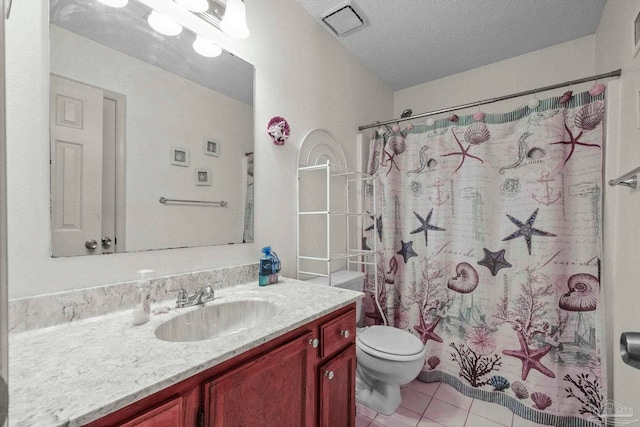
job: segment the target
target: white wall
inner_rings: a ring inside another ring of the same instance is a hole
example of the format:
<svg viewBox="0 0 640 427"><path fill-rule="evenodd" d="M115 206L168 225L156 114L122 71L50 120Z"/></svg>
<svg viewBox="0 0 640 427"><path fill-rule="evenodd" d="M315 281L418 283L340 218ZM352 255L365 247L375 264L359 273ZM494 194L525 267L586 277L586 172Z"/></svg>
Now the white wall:
<svg viewBox="0 0 640 427"><path fill-rule="evenodd" d="M8 219L9 293L13 298L136 279L135 271L141 268L152 268L160 275L257 262L262 246L271 245L283 260L283 275L295 276L295 201L296 151L302 137L313 128L326 128L342 143L349 164L355 164L357 126L392 116L392 91L368 71L293 0L250 1L247 6L248 20L251 35L248 40L230 40L220 35L219 44L256 66L255 117L255 229L256 243L251 244L182 249L71 258L50 258L48 136L49 56L47 5L44 0L33 0L25 2L14 2L10 19L7 23L7 61ZM276 115L286 117L292 129L291 137L283 147L273 145L265 130L269 119Z"/></svg>
<svg viewBox="0 0 640 427"><path fill-rule="evenodd" d="M0 172L0 378L3 384L7 384L8 380L8 320L7 299L8 295L7 272L6 241L6 175L5 171L6 159L5 123L4 119L0 119L0 168L2 168L2 172ZM8 391L6 386L0 389L0 426L7 426L6 420L8 405ZM4 81L4 33L5 21L3 16L0 20L0 81ZM4 85L0 85L0 117L5 118L5 90ZM4 1L0 0L0 11L5 11Z"/></svg>
<svg viewBox="0 0 640 427"><path fill-rule="evenodd" d="M607 304L606 321L608 336L607 351L610 395L617 403L633 409L636 420L640 414L640 394L637 389L640 382L640 371L623 363L620 354L619 340L621 332L640 331L640 290L637 267L638 243L640 239L640 229L637 225L640 208L640 191L621 187L607 187L605 191L605 206L604 215L605 256L603 285ZM605 176L606 182L640 166L640 114L638 101L640 88L640 57L633 58L633 22L640 9L640 2L636 0L609 0L606 5L596 33L596 72L603 72L622 67L622 77L609 85L607 98L609 104Z"/></svg>
<svg viewBox="0 0 640 427"><path fill-rule="evenodd" d="M622 78L609 81L607 91L608 108L607 123L607 142L605 146L605 182L640 165L640 56L633 58L633 20L640 9L639 0L609 0L606 5L596 34L396 92L394 100L394 117L398 117L405 108L412 108L415 114L531 89L622 68ZM635 409L636 417L640 414L640 395L638 391L640 371L624 364L620 358L619 337L623 331L640 331L640 290L637 268L637 249L640 236L637 220L640 209L640 192L620 187L614 188L607 186L604 190L604 253L602 283L605 305L606 352L609 397L624 406ZM505 112L525 105L529 97L500 102L480 107L484 112ZM551 92L538 94L539 99L560 94L562 89ZM594 83L588 83L572 88L575 92L589 87ZM477 110L472 108L457 113L468 114Z"/></svg>
<svg viewBox="0 0 640 427"><path fill-rule="evenodd" d="M242 243L244 202L244 153L253 151L253 110L251 106L53 25L51 27L51 73L121 94L126 96L126 251L133 251L163 248L235 243ZM160 196L191 200L225 200L229 204L223 208L206 206L164 205L159 203ZM171 147L185 148L190 154L190 167L172 166L169 161ZM195 174L197 169L209 169L211 176L212 186L195 186ZM206 139L221 142L221 157L215 157L203 154Z"/></svg>
<svg viewBox="0 0 640 427"><path fill-rule="evenodd" d="M411 108L415 114L456 106L555 84L593 75L595 67L594 60L595 36L591 35L464 72L395 92L394 99L394 117L399 117L404 109ZM531 97L508 100L481 106L481 110L487 113L502 113L524 106ZM556 96L563 93L556 90L552 94L544 93L537 94L539 100L551 95ZM455 113L461 115L475 112L477 107L465 110L460 110ZM449 113L434 117L434 119L446 117ZM571 89L575 92L585 85Z"/></svg>

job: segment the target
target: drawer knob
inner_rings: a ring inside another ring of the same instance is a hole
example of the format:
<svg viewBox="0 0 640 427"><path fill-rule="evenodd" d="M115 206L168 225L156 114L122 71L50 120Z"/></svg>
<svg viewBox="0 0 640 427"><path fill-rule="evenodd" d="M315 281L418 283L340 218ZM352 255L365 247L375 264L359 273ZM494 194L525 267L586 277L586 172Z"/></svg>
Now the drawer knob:
<svg viewBox="0 0 640 427"><path fill-rule="evenodd" d="M340 330L340 335L344 337L345 338L349 338L350 334L349 330L342 330L341 332Z"/></svg>
<svg viewBox="0 0 640 427"><path fill-rule="evenodd" d="M319 339L317 338L311 338L313 339L309 339L309 346L310 344L313 348L317 348L319 345Z"/></svg>
<svg viewBox="0 0 640 427"><path fill-rule="evenodd" d="M330 380L332 380L334 377L334 372L332 371L325 371L325 376Z"/></svg>

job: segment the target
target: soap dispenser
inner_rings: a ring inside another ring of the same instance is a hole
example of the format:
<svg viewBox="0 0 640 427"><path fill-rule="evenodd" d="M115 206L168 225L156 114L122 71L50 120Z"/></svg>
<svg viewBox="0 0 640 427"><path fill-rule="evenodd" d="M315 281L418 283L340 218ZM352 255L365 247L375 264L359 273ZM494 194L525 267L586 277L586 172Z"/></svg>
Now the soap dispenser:
<svg viewBox="0 0 640 427"><path fill-rule="evenodd" d="M136 325L145 323L150 320L150 289L151 291L149 276L155 270L139 270L138 272L139 278L136 284L137 295L136 304L133 310L133 324Z"/></svg>

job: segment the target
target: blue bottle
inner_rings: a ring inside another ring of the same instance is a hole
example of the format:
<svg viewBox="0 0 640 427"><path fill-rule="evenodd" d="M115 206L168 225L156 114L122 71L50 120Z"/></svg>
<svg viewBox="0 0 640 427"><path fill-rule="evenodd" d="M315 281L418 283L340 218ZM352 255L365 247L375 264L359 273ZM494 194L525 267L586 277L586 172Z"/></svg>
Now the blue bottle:
<svg viewBox="0 0 640 427"><path fill-rule="evenodd" d="M270 246L262 248L263 255L260 260L259 271L259 285L262 286L275 283L278 281L278 274L280 270L280 261L276 253L272 250Z"/></svg>
<svg viewBox="0 0 640 427"><path fill-rule="evenodd" d="M273 266L273 259L271 253L271 246L267 246L261 249L263 254L260 260L259 271L259 280L258 282L259 286L264 286L269 284L270 276L272 274Z"/></svg>

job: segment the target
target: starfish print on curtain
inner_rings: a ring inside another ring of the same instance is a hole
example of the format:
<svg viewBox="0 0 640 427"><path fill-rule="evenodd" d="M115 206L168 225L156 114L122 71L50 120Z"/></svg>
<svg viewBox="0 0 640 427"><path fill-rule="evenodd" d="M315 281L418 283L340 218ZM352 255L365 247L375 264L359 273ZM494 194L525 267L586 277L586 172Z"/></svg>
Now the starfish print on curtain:
<svg viewBox="0 0 640 427"><path fill-rule="evenodd" d="M406 264L408 260L412 257L416 257L419 255L413 250L412 245L413 247L413 241L409 241L405 243L404 241L401 241L401 244L402 248L396 253L403 256L404 262Z"/></svg>
<svg viewBox="0 0 640 427"><path fill-rule="evenodd" d="M484 254L484 258L478 262L478 264L486 267L491 271L492 276L496 276L496 275L500 269L512 267L512 265L504 258L505 250L503 249L496 252L489 251L487 248L483 248Z"/></svg>
<svg viewBox="0 0 640 427"><path fill-rule="evenodd" d="M565 122L564 127L569 136L569 141L562 140L551 143L551 145L555 145L559 144L571 146L570 151L564 162L565 165L571 158L576 148L576 145L587 147L596 147L601 148L600 144L581 142L580 139L585 131L591 131L597 128L598 126L603 120L605 111L603 103L596 102L583 107L576 115L574 121L575 126L581 130L578 135L574 137L573 133Z"/></svg>
<svg viewBox="0 0 640 427"><path fill-rule="evenodd" d="M476 156L469 154L470 147L474 144L469 143L466 149L463 147L452 128L452 133L460 149L460 152L452 152L445 154L440 155L443 157L458 155L462 156L460 163L454 172L457 172L463 165L467 157L474 158L472 159L478 160L482 163L485 163L482 159Z"/></svg>
<svg viewBox="0 0 640 427"><path fill-rule="evenodd" d="M591 144L578 141L584 132L582 131L575 137L569 128L565 123L565 128L569 136L569 141L559 141L551 143L551 145L563 144L564 145L570 145L571 147L568 155L564 161L565 164L570 160L574 152L577 145L589 147L596 147L600 148L600 145L596 144Z"/></svg>
<svg viewBox="0 0 640 427"><path fill-rule="evenodd" d="M522 361L522 379L526 380L530 370L534 369L551 378L555 378L555 374L548 368L544 366L540 360L543 357L548 354L551 349L551 345L548 345L538 349L530 349L522 332L518 332L518 337L521 348L520 350L503 350L502 353L519 359Z"/></svg>
<svg viewBox="0 0 640 427"><path fill-rule="evenodd" d="M525 223L523 223L517 219L506 213L506 215L513 223L519 227L517 231L502 239L502 241L506 241L520 237L524 237L527 245L529 255L531 255L531 239L533 235L540 236L555 237L556 235L548 232L533 228L533 224L537 216L539 209L536 209L533 213Z"/></svg>
<svg viewBox="0 0 640 427"><path fill-rule="evenodd" d="M431 216L432 218L433 209L431 209L426 217L427 218L422 218L419 214L414 211L414 214L421 223L420 227L410 232L410 234L416 234L414 233L424 232L425 242L425 246L428 246L428 230L441 231L446 231L445 229L434 225L430 224Z"/></svg>
<svg viewBox="0 0 640 427"><path fill-rule="evenodd" d="M429 125L417 124L391 146L388 136L372 135L369 170L377 170L376 211L386 229L376 247L378 284L387 294L381 309L390 325L417 335L429 350L428 361L417 379L428 382L446 382L470 397L480 396L509 408L537 424L579 427L601 427L596 415L601 413L607 393L601 357L605 354L600 321L603 317L600 290L598 260L602 258L602 164L604 95L582 92L560 101L560 95L542 101L534 111L526 107L501 114L486 114L478 121L471 115L459 117L455 124L444 118ZM371 270L367 269L364 303L370 312L376 311ZM362 231L370 244L378 239L367 217ZM366 194L366 209L373 213L373 192ZM365 324L381 324L382 316L368 316Z"/></svg>

